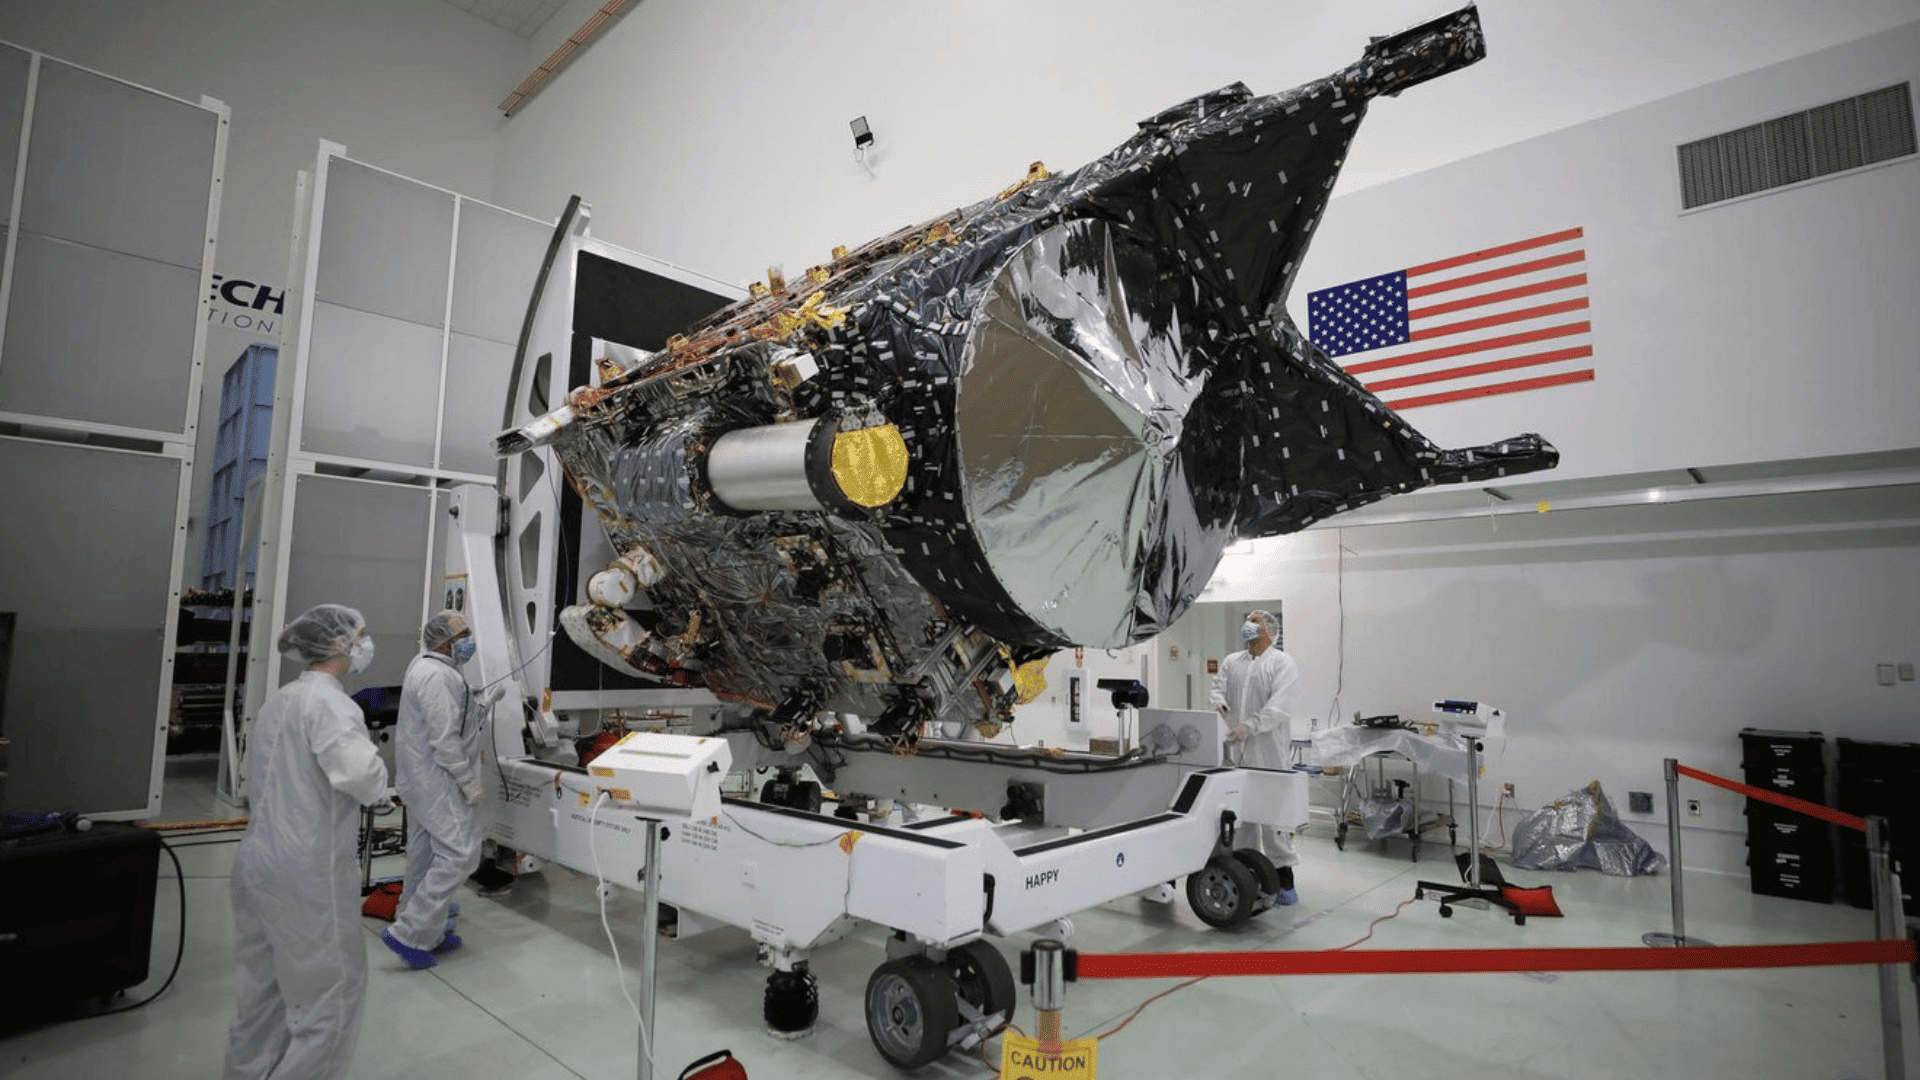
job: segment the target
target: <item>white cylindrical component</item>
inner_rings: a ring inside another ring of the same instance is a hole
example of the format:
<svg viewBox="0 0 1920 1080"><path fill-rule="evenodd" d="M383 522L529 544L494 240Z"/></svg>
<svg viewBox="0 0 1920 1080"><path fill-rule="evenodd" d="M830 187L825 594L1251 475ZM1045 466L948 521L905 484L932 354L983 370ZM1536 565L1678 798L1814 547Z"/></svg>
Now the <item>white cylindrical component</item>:
<svg viewBox="0 0 1920 1080"><path fill-rule="evenodd" d="M807 449L819 419L735 430L723 435L712 445L707 462L707 478L714 496L730 508L743 511L819 511L825 509L813 491L807 476Z"/></svg>
<svg viewBox="0 0 1920 1080"><path fill-rule="evenodd" d="M588 584L588 595L595 603L617 607L624 607L633 599L637 586L634 575L624 568L616 567L596 573Z"/></svg>

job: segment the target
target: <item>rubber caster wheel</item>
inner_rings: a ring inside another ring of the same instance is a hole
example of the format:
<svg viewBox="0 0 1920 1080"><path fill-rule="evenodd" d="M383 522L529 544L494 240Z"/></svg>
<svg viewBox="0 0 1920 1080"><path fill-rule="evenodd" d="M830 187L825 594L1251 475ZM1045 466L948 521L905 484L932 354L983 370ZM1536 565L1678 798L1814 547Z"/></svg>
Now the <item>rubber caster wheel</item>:
<svg viewBox="0 0 1920 1080"><path fill-rule="evenodd" d="M1008 962L994 946L983 940L976 940L948 951L945 962L946 969L955 982L959 995L984 1015L1005 1012L1005 1020L1010 1021L1018 1004L1018 992L1016 980Z"/></svg>
<svg viewBox="0 0 1920 1080"><path fill-rule="evenodd" d="M1451 907L1442 905L1439 909L1440 916L1444 918L1449 918L1452 916L1453 912Z"/></svg>
<svg viewBox="0 0 1920 1080"><path fill-rule="evenodd" d="M1205 866L1187 878L1186 894L1191 908L1202 921L1215 928L1225 928L1240 924L1249 917L1255 897L1255 882L1251 871L1239 860L1229 855L1214 855Z"/></svg>
<svg viewBox="0 0 1920 1080"><path fill-rule="evenodd" d="M1252 849L1243 848L1232 851L1233 857L1248 869L1254 880L1255 886L1261 895L1275 895L1280 889L1280 875L1277 869L1263 853Z"/></svg>
<svg viewBox="0 0 1920 1080"><path fill-rule="evenodd" d="M870 977L865 996L868 1031L875 1048L893 1067L905 1071L920 1068L946 1052L948 1035L958 1025L957 984L947 969L924 956L908 956L881 964Z"/></svg>

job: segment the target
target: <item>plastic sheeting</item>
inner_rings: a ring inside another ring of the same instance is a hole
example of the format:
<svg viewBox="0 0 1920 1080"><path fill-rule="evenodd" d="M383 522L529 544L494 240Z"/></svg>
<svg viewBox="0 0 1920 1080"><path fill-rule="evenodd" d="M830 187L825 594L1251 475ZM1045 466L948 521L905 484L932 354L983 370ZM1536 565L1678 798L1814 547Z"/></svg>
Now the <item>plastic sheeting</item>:
<svg viewBox="0 0 1920 1080"><path fill-rule="evenodd" d="M1447 733L1431 736L1406 728L1367 727L1351 725L1313 733L1309 761L1324 766L1351 766L1374 754L1397 753L1414 762L1420 770L1464 783L1468 778L1468 753L1462 737ZM1504 740L1504 719L1479 737L1484 748L1481 757L1483 764Z"/></svg>
<svg viewBox="0 0 1920 1080"><path fill-rule="evenodd" d="M1592 867L1612 876L1636 876L1657 873L1668 861L1620 821L1597 779L1520 820L1513 830L1511 863L1515 868L1534 870L1572 870Z"/></svg>
<svg viewBox="0 0 1920 1080"><path fill-rule="evenodd" d="M1407 834L1415 820L1415 809L1411 799L1368 798L1360 801L1358 811L1362 827L1367 839L1376 840L1391 836Z"/></svg>

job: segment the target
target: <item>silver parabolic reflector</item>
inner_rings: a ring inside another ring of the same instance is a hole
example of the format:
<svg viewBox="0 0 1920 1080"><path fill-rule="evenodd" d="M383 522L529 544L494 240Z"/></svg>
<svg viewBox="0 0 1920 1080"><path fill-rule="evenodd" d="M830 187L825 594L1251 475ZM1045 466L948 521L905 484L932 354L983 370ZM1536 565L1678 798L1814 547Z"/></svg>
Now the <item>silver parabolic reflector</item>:
<svg viewBox="0 0 1920 1080"><path fill-rule="evenodd" d="M966 349L957 399L957 433L965 507L994 575L1029 618L1065 640L1096 646L1123 646L1159 633L1193 601L1230 538L1228 520L1203 521L1193 490L1197 465L1237 471L1236 442L1206 437L1204 412L1194 411L1209 378L1206 370L1189 371L1182 339L1196 331L1182 312L1178 290L1138 246L1116 238L1105 222L1082 219L1048 228L1015 252L988 284Z"/></svg>

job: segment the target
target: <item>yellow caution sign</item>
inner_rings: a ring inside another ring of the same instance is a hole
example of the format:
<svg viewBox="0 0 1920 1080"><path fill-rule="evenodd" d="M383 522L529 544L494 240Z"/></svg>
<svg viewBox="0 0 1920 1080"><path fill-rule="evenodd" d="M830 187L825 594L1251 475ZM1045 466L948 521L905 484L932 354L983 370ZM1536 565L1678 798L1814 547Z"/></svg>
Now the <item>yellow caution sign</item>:
<svg viewBox="0 0 1920 1080"><path fill-rule="evenodd" d="M1037 1039L1024 1038L1010 1032L1003 1034L1002 1047L1001 1080L1092 1080L1096 1075L1097 1040L1092 1038L1063 1041L1057 1054L1041 1052Z"/></svg>

